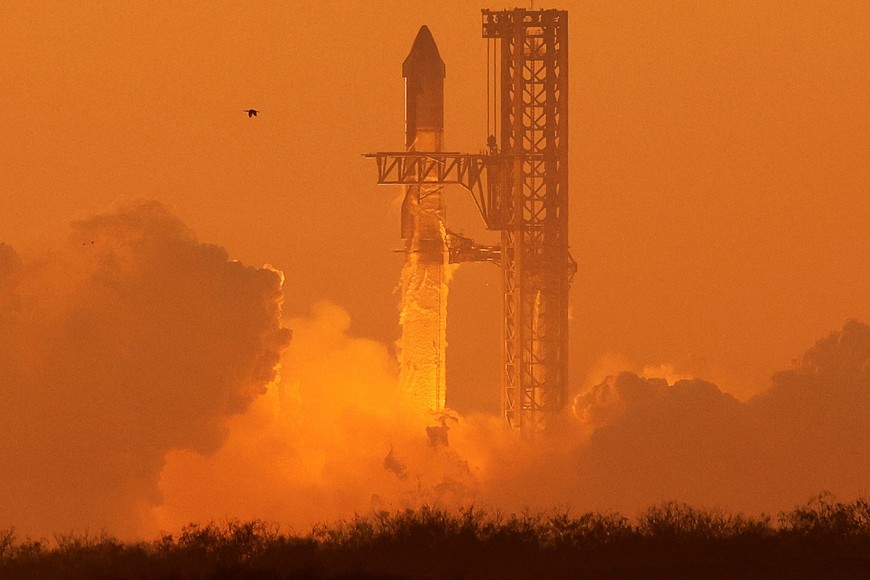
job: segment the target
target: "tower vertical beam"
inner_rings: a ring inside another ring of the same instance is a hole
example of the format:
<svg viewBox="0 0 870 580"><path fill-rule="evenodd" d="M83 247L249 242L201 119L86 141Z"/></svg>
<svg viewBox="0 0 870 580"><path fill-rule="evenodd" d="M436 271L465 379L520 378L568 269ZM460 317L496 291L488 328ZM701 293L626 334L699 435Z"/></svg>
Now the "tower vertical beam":
<svg viewBox="0 0 870 580"><path fill-rule="evenodd" d="M517 159L504 187L504 223L502 233L502 260L504 295L502 402L504 416L509 426L528 436L544 430L557 412L562 410L567 400L568 295L570 260L568 253L567 94L567 11L514 9L502 11L483 11L483 36L500 40L501 116L501 150Z"/></svg>

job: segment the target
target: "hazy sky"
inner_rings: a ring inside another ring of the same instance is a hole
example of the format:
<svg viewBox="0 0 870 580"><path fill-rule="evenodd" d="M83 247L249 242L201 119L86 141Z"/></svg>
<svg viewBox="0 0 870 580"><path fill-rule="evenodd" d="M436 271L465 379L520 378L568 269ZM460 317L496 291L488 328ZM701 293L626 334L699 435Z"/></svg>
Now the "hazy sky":
<svg viewBox="0 0 870 580"><path fill-rule="evenodd" d="M396 287L401 266L397 189L375 185L375 166L360 153L400 149L403 141L403 84L401 64L421 23L430 26L446 65L446 149L475 152L485 146L486 42L480 38L480 8L507 8L521 3L397 0L357 2L320 0L187 3L160 0L151 2L19 2L4 6L0 32L0 237L28 264L68 238L70 221L87 220L121 200L158 200L195 233L195 239L225 247L228 257L255 266L269 263L286 275L284 314L299 319L325 299L348 312L350 334L391 347L399 335ZM598 382L608 373L661 367L663 373L711 380L740 400L766 389L772 376L849 318L870 321L870 3L863 0L771 2L562 1L570 16L570 250L579 264L571 297L572 392ZM495 410L498 400L501 293L499 272L490 264L462 265L450 290L448 333L448 404L464 411ZM456 230L490 243L469 195L458 189L447 194L448 220ZM242 110L252 107L263 111L252 120Z"/></svg>
<svg viewBox="0 0 870 580"><path fill-rule="evenodd" d="M815 339L850 317L870 319L870 227L870 105L870 4L859 2L562 2L570 12L571 194L571 244L580 267L572 293L572 370L576 384L604 354L622 357L634 365L687 365L739 393L753 392ZM134 4L119 2L26 2L6 7L0 29L0 142L3 239L23 250L62 230L71 218L101 210L119 196L155 198L172 206L201 239L223 244L233 257L254 264L268 262L283 270L291 283L286 308L302 313L315 301L327 298L350 310L353 332L388 342L397 338L395 283L401 263L395 189L376 186L374 168L359 153L401 148L403 124L403 83L400 66L420 24L429 24L446 63L446 136L448 149L476 151L485 144L485 42L480 37L480 6L466 1L288 2L217 2L204 5L160 1ZM452 390L492 388L468 383L468 378L497 379L500 278L492 265L469 265L459 272L451 297ZM481 229L467 195L458 189L449 201L449 217L468 234ZM480 352L493 371L471 369ZM254 120L241 113L250 106L264 111Z"/></svg>

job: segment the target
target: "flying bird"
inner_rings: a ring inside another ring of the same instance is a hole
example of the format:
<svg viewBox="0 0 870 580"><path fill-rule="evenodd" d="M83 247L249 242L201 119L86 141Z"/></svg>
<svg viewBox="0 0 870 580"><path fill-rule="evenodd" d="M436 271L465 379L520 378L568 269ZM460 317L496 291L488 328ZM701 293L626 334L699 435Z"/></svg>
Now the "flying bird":
<svg viewBox="0 0 870 580"><path fill-rule="evenodd" d="M255 109L251 108L253 109L248 109L243 112L247 113L249 118L254 117L256 117L259 111Z"/></svg>

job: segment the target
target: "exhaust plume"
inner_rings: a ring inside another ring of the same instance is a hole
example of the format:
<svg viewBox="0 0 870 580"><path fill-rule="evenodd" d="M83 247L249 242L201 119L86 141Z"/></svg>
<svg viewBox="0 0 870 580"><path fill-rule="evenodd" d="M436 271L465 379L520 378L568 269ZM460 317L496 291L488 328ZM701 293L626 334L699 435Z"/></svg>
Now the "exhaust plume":
<svg viewBox="0 0 870 580"><path fill-rule="evenodd" d="M158 520L165 529L227 513L241 518L267 518L302 526L377 510L434 505L450 509L469 504L505 511L565 509L612 511L633 515L666 499L753 513L789 509L822 489L853 497L863 492L860 482L870 478L868 463L862 460L870 430L860 419L870 400L870 328L853 321L811 349L796 368L776 376L767 395L743 403L710 382L696 379L666 380L623 372L610 377L575 398L573 419L532 446L516 441L498 418L484 415L434 417L399 397L391 387L398 372L385 346L347 334L350 317L336 305L320 304L309 317L293 320L294 342L285 354L286 373L247 414L233 419L232 433L225 447L211 458L188 452L173 452L161 481L167 499ZM207 501L196 503L202 488L196 481L220 482L209 488ZM838 401L819 405L823 397Z"/></svg>
<svg viewBox="0 0 870 580"><path fill-rule="evenodd" d="M743 403L706 380L680 378L668 365L644 370L649 377L622 371L595 382L575 397L570 418L532 446L515 440L496 416L426 412L397 392L398 363L385 345L349 334L350 316L336 304L320 303L309 315L281 322L281 275L270 269L255 269L230 261L222 248L201 243L161 205L144 202L75 223L67 247L34 259L23 259L8 244L0 247L0 384L5 402L0 411L0 495L0 525L15 525L23 534L105 528L114 534L143 535L175 530L192 521L263 518L300 528L357 513L431 505L452 509L469 504L505 511L562 509L616 511L629 515L666 500L752 513L788 509L824 489L849 498L866 492L870 462L870 328L853 320L817 343L789 370L776 374L767 392Z"/></svg>
<svg viewBox="0 0 870 580"><path fill-rule="evenodd" d="M0 411L0 498L0 521L38 532L105 528L125 534L140 532L148 509L160 501L157 484L166 451L186 448L206 455L219 449L227 435L227 418L244 411L274 377L280 353L289 342L289 331L280 326L281 274L269 269L254 269L229 260L223 248L198 242L190 231L160 203L129 204L114 211L73 223L67 246L35 260L23 262L9 246L0 246L0 387L4 401Z"/></svg>

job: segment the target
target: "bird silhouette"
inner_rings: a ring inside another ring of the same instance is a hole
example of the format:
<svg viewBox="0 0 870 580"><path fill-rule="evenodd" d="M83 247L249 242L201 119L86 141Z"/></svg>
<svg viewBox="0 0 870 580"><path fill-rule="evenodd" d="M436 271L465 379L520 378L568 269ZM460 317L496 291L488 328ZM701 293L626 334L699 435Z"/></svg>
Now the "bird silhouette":
<svg viewBox="0 0 870 580"><path fill-rule="evenodd" d="M243 112L246 112L247 113L249 118L257 116L257 115L259 111L255 109L251 108L253 109L248 109Z"/></svg>

